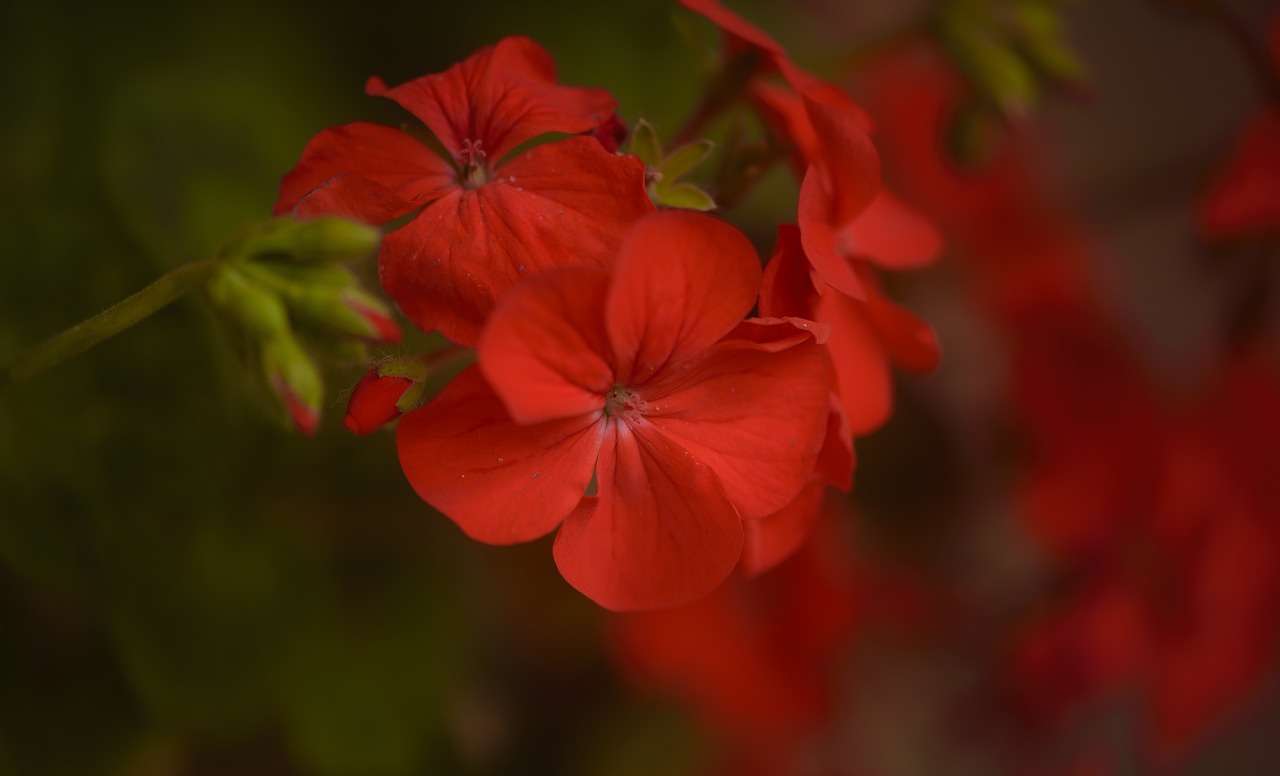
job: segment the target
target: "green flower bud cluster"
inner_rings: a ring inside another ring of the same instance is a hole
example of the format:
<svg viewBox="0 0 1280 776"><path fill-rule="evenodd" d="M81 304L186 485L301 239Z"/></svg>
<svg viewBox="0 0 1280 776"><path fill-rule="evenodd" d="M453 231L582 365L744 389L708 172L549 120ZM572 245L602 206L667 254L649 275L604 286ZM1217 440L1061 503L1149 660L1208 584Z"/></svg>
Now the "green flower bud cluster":
<svg viewBox="0 0 1280 776"><path fill-rule="evenodd" d="M377 229L344 219L329 217L306 221L283 217L255 226L230 245L219 258L206 286L208 302L225 325L249 369L271 397L275 413L291 427L310 436L317 428L323 396L323 383L316 356L349 363L367 360L366 342L396 342L401 334L385 304L362 288L352 271L336 263L370 256L375 251L381 235Z"/></svg>

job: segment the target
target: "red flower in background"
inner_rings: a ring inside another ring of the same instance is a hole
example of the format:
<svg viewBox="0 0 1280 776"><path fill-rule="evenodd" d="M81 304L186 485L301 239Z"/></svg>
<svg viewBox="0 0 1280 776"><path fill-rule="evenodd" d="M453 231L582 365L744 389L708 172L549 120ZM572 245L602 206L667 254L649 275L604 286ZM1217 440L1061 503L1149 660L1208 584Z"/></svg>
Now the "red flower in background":
<svg viewBox="0 0 1280 776"><path fill-rule="evenodd" d="M644 164L632 157L614 156L592 137L574 137L511 154L521 144L551 132L579 134L611 126L615 101L603 90L557 86L552 61L546 52L527 38L513 37L483 49L443 73L426 76L390 89L377 77L368 81L368 93L393 99L422 120L449 157L441 157L407 131L361 122L324 130L308 144L298 165L285 176L275 211L303 215L336 214L382 224L421 209L412 220L383 239L378 263L383 287L411 320L425 331L438 330L457 343L472 346L485 319L502 293L519 278L559 266L607 266L626 227L653 208L644 189Z"/></svg>
<svg viewBox="0 0 1280 776"><path fill-rule="evenodd" d="M430 404L402 419L398 434L401 463L414 489L476 539L497 544L530 541L560 527L554 547L556 562L567 581L606 608L631 609L674 605L704 596L727 576L743 553L743 521L764 517L792 502L811 477L829 415L826 367L809 321L742 319L754 304L760 277L758 258L744 236L728 225L697 213L668 212L641 221L625 237L613 273L585 268L548 274L513 289L494 314L479 343L479 364L461 375ZM583 496L594 477L597 495Z"/></svg>
<svg viewBox="0 0 1280 776"><path fill-rule="evenodd" d="M1048 423L1039 423L1040 412L1028 417L1039 455L1025 488L1026 515L1061 562L1083 574L1083 591L1028 630L1016 664L1033 704L1053 716L1126 683L1139 683L1147 697L1153 743L1161 756L1180 755L1257 686L1269 668L1280 633L1280 490L1269 467L1280 455L1280 373L1252 359L1233 362L1197 406L1183 407L1156 401L1141 389L1112 392L1114 421L1131 414L1142 420L1105 431L1105 421L1068 435L1054 417L1088 418L1078 403L1093 400L1078 381L1037 380L1034 406L1053 409Z"/></svg>
<svg viewBox="0 0 1280 776"><path fill-rule="evenodd" d="M685 702L722 741L725 759L741 768L749 764L756 769L743 772L780 773L797 772L804 746L817 738L832 719L839 694L837 665L851 643L860 610L857 573L851 561L846 516L828 508L822 521L800 551L770 572L749 581L735 575L710 595L690 605L665 610L618 615L610 624L615 656L625 675L647 691L675 696Z"/></svg>
<svg viewBox="0 0 1280 776"><path fill-rule="evenodd" d="M1197 215L1200 231L1206 237L1218 239L1270 234L1280 231L1280 108L1268 108L1249 119L1235 145L1202 198Z"/></svg>
<svg viewBox="0 0 1280 776"><path fill-rule="evenodd" d="M1018 499L1023 522L1049 555L1050 569L1060 584L1015 637L1012 677L1033 719L1055 721L1112 692L1136 687L1145 699L1154 750L1164 756L1179 754L1223 720L1271 671L1280 619L1280 487L1271 472L1280 451L1280 375L1266 358L1230 356L1204 393L1188 402L1162 390L1124 345L1125 335L1091 294L1088 266L1092 246L1034 176L1024 136L1005 137L979 169L960 170L939 139L966 94L963 83L930 47L903 49L860 71L860 91L883 130L881 149L898 171L913 201L924 204L963 258L980 302L1011 351L1011 398L1031 453Z"/></svg>
<svg viewBox="0 0 1280 776"><path fill-rule="evenodd" d="M1198 225L1203 236L1219 239L1280 233L1280 108L1273 103L1249 119L1231 151L1204 194L1198 206ZM1280 16L1276 16L1268 27L1268 40L1274 76L1280 77Z"/></svg>

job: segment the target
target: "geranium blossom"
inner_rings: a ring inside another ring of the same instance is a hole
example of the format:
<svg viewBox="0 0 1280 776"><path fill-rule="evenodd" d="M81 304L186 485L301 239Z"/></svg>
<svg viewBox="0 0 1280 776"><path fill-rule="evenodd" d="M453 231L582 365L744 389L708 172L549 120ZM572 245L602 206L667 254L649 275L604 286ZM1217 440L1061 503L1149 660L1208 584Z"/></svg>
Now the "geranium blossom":
<svg viewBox="0 0 1280 776"><path fill-rule="evenodd" d="M473 345L483 322L502 293L519 278L558 266L606 265L627 226L653 209L644 188L644 164L634 157L614 155L593 137L574 137L512 153L522 144L551 132L581 134L610 124L615 102L604 90L557 86L552 61L545 51L527 38L513 37L483 49L443 73L426 76L390 89L375 77L365 87L370 94L395 100L424 123L448 157L439 156L410 132L362 122L324 130L309 143L298 165L285 176L275 212L346 215L372 223L384 223L421 209L411 221L384 238L378 259L382 285L410 319L426 331L437 329L459 344Z"/></svg>
<svg viewBox="0 0 1280 776"><path fill-rule="evenodd" d="M838 659L851 644L862 606L861 571L851 559L848 515L829 503L817 530L791 558L763 576L748 581L736 574L705 598L686 606L658 611L622 614L609 621L615 657L625 675L644 690L679 697L719 739L730 761L771 762L779 773L791 772L809 744L832 723L837 703Z"/></svg>
<svg viewBox="0 0 1280 776"><path fill-rule="evenodd" d="M1280 233L1280 109L1268 108L1249 119L1224 164L1215 176L1199 204L1198 223L1202 235L1213 238L1226 238Z"/></svg>
<svg viewBox="0 0 1280 776"><path fill-rule="evenodd" d="M811 478L829 414L826 365L810 321L742 319L753 306L760 280L759 262L745 236L718 220L693 213L669 212L642 219L624 239L613 274L588 267L551 273L515 287L495 312L479 343L479 364L461 375L430 404L402 419L397 438L402 466L415 490L477 540L500 544L533 540L561 526L553 548L556 562L567 581L601 605L615 609L651 608L693 601L718 585L738 562L743 546L743 521L765 517L791 502ZM596 495L584 495L594 478Z"/></svg>
<svg viewBox="0 0 1280 776"><path fill-rule="evenodd" d="M784 224L779 230L776 248L764 275L759 308L764 315L805 317L831 326L827 347L833 371L833 387L850 436L866 434L883 424L892 410L891 364L915 372L927 372L937 364L939 350L936 336L928 323L886 297L869 271L860 268L861 283L866 291L866 299L856 299L820 281L804 251L798 227Z"/></svg>
<svg viewBox="0 0 1280 776"><path fill-rule="evenodd" d="M1273 102L1249 118L1229 155L1210 183L1199 204L1197 216L1201 233L1210 238L1228 238L1280 233L1280 110ZM1268 27L1267 42L1271 59L1273 78L1280 78L1280 15L1276 15Z"/></svg>

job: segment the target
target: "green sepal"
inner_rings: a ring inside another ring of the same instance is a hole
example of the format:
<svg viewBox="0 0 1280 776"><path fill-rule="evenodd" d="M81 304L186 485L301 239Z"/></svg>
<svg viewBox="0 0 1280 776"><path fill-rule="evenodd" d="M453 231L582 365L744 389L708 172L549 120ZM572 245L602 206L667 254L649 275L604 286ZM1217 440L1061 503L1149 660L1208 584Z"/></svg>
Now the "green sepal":
<svg viewBox="0 0 1280 776"><path fill-rule="evenodd" d="M267 340L289 332L289 320L284 303L279 296L246 276L235 264L222 264L215 269L206 287L206 292L213 308L226 316L235 328L252 342Z"/></svg>
<svg viewBox="0 0 1280 776"><path fill-rule="evenodd" d="M418 407L422 403L426 387L426 383L419 381L414 381L404 392L398 400L395 405L398 411L402 414L409 412Z"/></svg>
<svg viewBox="0 0 1280 776"><path fill-rule="evenodd" d="M262 223L250 230L228 253L229 259L237 256L251 258L267 256L286 257L293 260L308 263L323 263L359 259L372 255L380 242L381 234L378 229L352 220L336 217L323 217L307 220L299 220L286 216Z"/></svg>
<svg viewBox="0 0 1280 776"><path fill-rule="evenodd" d="M355 275L343 266L332 264L305 265L264 258L259 260L234 262L240 271L266 286L283 294L289 294L293 289L313 287L324 287L340 289L357 283Z"/></svg>
<svg viewBox="0 0 1280 776"><path fill-rule="evenodd" d="M673 184L658 186L652 194L656 205L703 211L713 210L716 206L715 200L706 192L693 184L677 182Z"/></svg>
<svg viewBox="0 0 1280 776"><path fill-rule="evenodd" d="M647 120L640 118L633 128L629 151L641 159L649 168L658 168L662 160L662 153L661 144L655 129Z"/></svg>
<svg viewBox="0 0 1280 776"><path fill-rule="evenodd" d="M264 261L238 263L242 272L278 294L297 323L323 332L327 331L375 340L379 333L375 326L355 308L359 307L388 319L391 315L389 308L379 299L363 291L352 273L343 267L335 265L292 265Z"/></svg>
<svg viewBox="0 0 1280 776"><path fill-rule="evenodd" d="M691 171L706 159L716 144L710 140L704 139L689 143L667 154L660 163L659 168L663 176L662 181L674 181L678 180Z"/></svg>
<svg viewBox="0 0 1280 776"><path fill-rule="evenodd" d="M263 342L260 352L261 375L271 393L276 397L277 414L291 427L309 434L315 429L313 424L319 417L323 394L323 382L317 366L291 333L287 332ZM289 402L291 397L310 413L310 421L295 413Z"/></svg>
<svg viewBox="0 0 1280 776"><path fill-rule="evenodd" d="M375 367L379 375L385 377L405 377L418 383L427 377L429 371L421 356L389 356L378 361Z"/></svg>

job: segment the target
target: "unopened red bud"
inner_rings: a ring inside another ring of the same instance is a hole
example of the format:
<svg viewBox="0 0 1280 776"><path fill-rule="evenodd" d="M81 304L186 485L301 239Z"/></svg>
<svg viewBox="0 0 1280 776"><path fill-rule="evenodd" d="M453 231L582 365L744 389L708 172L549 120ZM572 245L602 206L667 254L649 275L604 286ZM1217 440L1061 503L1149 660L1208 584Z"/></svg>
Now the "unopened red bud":
<svg viewBox="0 0 1280 776"><path fill-rule="evenodd" d="M616 153L623 142L627 138L628 132L626 125L615 114L587 134L596 138L606 150L612 153Z"/></svg>
<svg viewBox="0 0 1280 776"><path fill-rule="evenodd" d="M379 374L379 367L374 367L362 377L352 391L343 423L348 430L359 435L370 434L403 414L398 404L408 391L415 386L415 381L407 377Z"/></svg>

